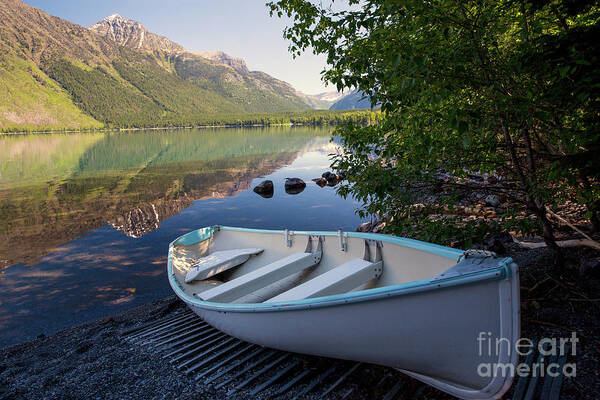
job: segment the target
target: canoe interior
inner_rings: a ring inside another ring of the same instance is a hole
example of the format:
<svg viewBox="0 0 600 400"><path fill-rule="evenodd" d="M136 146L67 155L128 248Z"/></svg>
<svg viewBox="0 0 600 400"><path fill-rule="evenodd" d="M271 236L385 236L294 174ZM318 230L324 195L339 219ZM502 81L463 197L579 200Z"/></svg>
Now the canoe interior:
<svg viewBox="0 0 600 400"><path fill-rule="evenodd" d="M284 234L278 232L268 233L260 231L241 231L220 229L213 232L212 236L201 242L189 245L176 244L173 248L172 259L173 271L175 278L185 293L195 297L202 292L248 273L292 254L305 251L308 239L308 235L296 234L291 235L291 247L287 246ZM443 255L390 242L382 242L381 254L383 262L383 271L380 277L369 281L355 288L351 292L400 284L429 279L434 277L456 264L458 252ZM262 303L300 284L354 259L362 259L365 252L365 240L361 238L349 237L345 239L347 244L346 251L341 250L339 236L322 236L322 258L318 265L299 272L235 300L234 303ZM240 248L263 248L264 252L251 258L243 264L205 280L185 283L186 274L198 259L214 252ZM374 258L376 253L375 245L371 243L371 257Z"/></svg>

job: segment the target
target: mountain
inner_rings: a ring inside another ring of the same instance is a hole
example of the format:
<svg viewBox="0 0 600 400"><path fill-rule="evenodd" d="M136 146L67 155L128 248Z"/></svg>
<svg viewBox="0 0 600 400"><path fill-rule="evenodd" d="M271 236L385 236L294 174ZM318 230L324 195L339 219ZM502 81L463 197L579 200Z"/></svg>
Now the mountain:
<svg viewBox="0 0 600 400"><path fill-rule="evenodd" d="M88 29L50 15L19 0L1 0L0 6L0 130L94 128L106 125L117 127L191 125L208 115L253 113L302 110L310 108L290 85L261 72L238 68L240 64L232 61L233 67L224 57L216 60L186 51L182 46L150 32L141 24L116 15L106 18Z"/></svg>
<svg viewBox="0 0 600 400"><path fill-rule="evenodd" d="M67 58L76 54L90 59L99 58L98 53L117 51L116 47L98 39L84 28L50 16L17 0L1 0L0 8L0 130L31 129L92 128L102 125L75 105L69 92L58 83L50 78L41 66L57 54L64 54Z"/></svg>
<svg viewBox="0 0 600 400"><path fill-rule="evenodd" d="M205 58L220 64L228 65L238 71L244 73L248 73L249 71L247 66L244 60L240 58L230 56L221 51L217 51L213 52L196 52L195 54L199 55Z"/></svg>
<svg viewBox="0 0 600 400"><path fill-rule="evenodd" d="M372 107L370 100L365 94L366 93L356 90L352 90L350 93L342 97L333 104L329 109L332 110L339 110L362 109L371 109Z"/></svg>
<svg viewBox="0 0 600 400"><path fill-rule="evenodd" d="M183 47L165 37L157 35L148 31L141 23L124 18L117 14L114 14L89 27L90 30L98 34L114 41L119 45L129 47L134 49L150 51L162 51L172 53L186 51Z"/></svg>
<svg viewBox="0 0 600 400"><path fill-rule="evenodd" d="M250 71L243 59L230 56L222 52L194 52L188 51L178 44L148 31L141 23L124 18L118 15L113 15L102 20L88 29L108 39L115 40L121 45L132 50L144 51L148 54L157 55L166 55L176 75L193 83L202 88L216 93L240 107L242 112L269 112L299 110L309 108L303 99L296 95L294 88L287 83L279 80L259 71Z"/></svg>
<svg viewBox="0 0 600 400"><path fill-rule="evenodd" d="M314 95L313 96L323 101L329 101L334 102L344 96L342 92L336 91L332 91L328 92L325 92Z"/></svg>
<svg viewBox="0 0 600 400"><path fill-rule="evenodd" d="M305 102L315 109L323 109L327 110L333 105L336 100L343 96L341 92L326 92L313 95L305 94L299 91L298 90L297 94L304 98Z"/></svg>

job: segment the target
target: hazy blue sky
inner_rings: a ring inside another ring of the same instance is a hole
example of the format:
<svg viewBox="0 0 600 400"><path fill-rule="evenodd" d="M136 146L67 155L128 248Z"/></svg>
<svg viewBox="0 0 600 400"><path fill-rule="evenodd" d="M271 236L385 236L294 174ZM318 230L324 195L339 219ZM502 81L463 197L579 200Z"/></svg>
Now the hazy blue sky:
<svg viewBox="0 0 600 400"><path fill-rule="evenodd" d="M152 32L165 36L192 51L210 51L221 50L231 55L244 58L251 70L261 70L290 83L303 92L313 94L327 90L320 79L320 73L325 65L325 57L306 54L294 60L287 50L288 42L282 38L282 33L287 21L269 15L264 0L59 0L23 0L28 4L39 8L51 14L84 26L92 25L104 17L114 14L139 21Z"/></svg>

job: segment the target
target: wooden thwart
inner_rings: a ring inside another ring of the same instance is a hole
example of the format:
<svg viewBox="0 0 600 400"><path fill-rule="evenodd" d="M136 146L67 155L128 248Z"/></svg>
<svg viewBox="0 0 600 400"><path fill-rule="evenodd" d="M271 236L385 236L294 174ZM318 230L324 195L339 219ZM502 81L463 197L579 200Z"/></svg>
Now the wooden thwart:
<svg viewBox="0 0 600 400"><path fill-rule="evenodd" d="M235 300L287 277L319 263L321 259L321 251L314 252L316 253L301 252L292 254L284 258L250 272L239 277L203 292L198 295L202 300L216 302L230 302Z"/></svg>
<svg viewBox="0 0 600 400"><path fill-rule="evenodd" d="M382 262L372 262L362 259L354 259L346 263L328 271L312 279L266 301L267 302L284 302L337 294L347 292L380 276L382 272Z"/></svg>

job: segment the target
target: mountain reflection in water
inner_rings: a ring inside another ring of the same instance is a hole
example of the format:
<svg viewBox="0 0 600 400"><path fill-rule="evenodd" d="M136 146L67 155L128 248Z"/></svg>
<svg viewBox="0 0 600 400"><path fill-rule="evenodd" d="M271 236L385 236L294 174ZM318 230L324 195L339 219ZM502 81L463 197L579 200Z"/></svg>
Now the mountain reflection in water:
<svg viewBox="0 0 600 400"><path fill-rule="evenodd" d="M299 152L322 146L329 141L323 130L274 128L249 130L223 129L196 132L184 131L157 131L142 133L80 134L59 134L11 137L0 137L0 226L2 262L6 265L25 262L31 264L57 246L87 231L108 223L132 237L139 237L158 228L161 221L174 215L198 199L228 197L248 189L253 178L268 174L293 160Z"/></svg>
<svg viewBox="0 0 600 400"><path fill-rule="evenodd" d="M232 225L271 229L353 229L362 221L354 214L355 204L336 195L333 188L321 188L309 181L328 169L330 152L335 151L328 128L281 128L180 130L116 133L50 134L40 135L0 136L0 318L0 346L19 341L130 307L171 294L165 275L166 248L169 242L189 230L212 224ZM300 177L309 184L303 193L294 196L284 193L285 177ZM264 198L249 190L266 176L275 182L274 198Z"/></svg>

